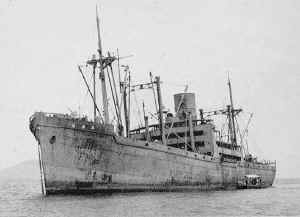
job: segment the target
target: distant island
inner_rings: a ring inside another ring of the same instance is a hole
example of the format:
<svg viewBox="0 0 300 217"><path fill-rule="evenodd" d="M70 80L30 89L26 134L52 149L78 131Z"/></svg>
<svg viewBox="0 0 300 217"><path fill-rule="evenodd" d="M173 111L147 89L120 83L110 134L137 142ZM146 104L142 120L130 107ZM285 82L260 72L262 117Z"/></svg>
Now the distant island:
<svg viewBox="0 0 300 217"><path fill-rule="evenodd" d="M39 180L40 177L38 161L36 160L29 160L20 163L14 166L0 170L0 180L14 179Z"/></svg>

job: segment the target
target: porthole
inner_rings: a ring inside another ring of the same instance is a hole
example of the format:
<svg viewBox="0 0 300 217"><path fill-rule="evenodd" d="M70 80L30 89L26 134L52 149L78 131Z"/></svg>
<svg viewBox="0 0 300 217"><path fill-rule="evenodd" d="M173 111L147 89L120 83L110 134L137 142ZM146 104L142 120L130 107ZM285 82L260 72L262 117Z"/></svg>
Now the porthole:
<svg viewBox="0 0 300 217"><path fill-rule="evenodd" d="M49 141L51 143L49 144L54 144L56 141L56 136L52 136Z"/></svg>

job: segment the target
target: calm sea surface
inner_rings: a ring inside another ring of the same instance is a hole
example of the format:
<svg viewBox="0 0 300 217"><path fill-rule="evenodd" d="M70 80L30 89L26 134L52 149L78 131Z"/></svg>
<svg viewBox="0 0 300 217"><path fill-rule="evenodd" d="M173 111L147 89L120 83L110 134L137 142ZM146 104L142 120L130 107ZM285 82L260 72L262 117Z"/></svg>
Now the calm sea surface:
<svg viewBox="0 0 300 217"><path fill-rule="evenodd" d="M19 216L48 217L67 217L122 216L207 216L215 215L220 216L231 216L244 215L248 216L271 215L300 215L300 180L278 180L272 188L254 190L222 191L174 193L132 193L107 195L79 196L54 196L44 197L41 195L40 184L38 181L2 181L0 183L0 216L7 217Z"/></svg>

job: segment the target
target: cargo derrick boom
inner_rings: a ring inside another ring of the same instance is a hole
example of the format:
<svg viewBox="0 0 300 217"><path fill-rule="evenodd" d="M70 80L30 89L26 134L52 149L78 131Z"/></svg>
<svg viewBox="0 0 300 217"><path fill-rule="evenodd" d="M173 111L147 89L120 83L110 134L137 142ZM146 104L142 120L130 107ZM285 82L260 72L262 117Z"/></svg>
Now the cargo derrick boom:
<svg viewBox="0 0 300 217"><path fill-rule="evenodd" d="M216 130L214 125L209 117L213 115L228 115L227 109L205 112L201 109L202 118L198 119L195 113L196 109L183 107L182 109L178 111L177 115L174 117L172 113L167 113L163 119L165 128L166 142L167 145L181 149L207 155L219 157L226 156L227 158L231 158L235 160L241 160L241 148L236 144L220 141L216 141L215 134ZM161 142L161 137L160 124L154 124L138 128L130 131L131 138L148 141L150 137L151 142ZM235 115L242 111L240 108L233 111ZM195 95L192 93L184 93L176 95L180 96L186 94L193 96Z"/></svg>
<svg viewBox="0 0 300 217"><path fill-rule="evenodd" d="M100 23L97 8L96 11L97 33L98 39L98 48L99 58L97 59L94 57L86 63L93 67L93 93L92 95L94 107L94 122L96 122L96 109L97 111L96 96L95 71L98 64L100 70L99 74L102 88L102 98L104 118L104 123L109 125L108 102L104 70L107 69L107 76L109 80L110 88L116 115L117 123L118 135L123 135L123 126L125 126L126 137L131 137L135 139L161 142L162 144L203 154L214 155L219 155L218 146L227 149L231 149L235 151L239 151L239 147L236 142L235 116L242 110L233 108L233 103L231 86L229 78L228 82L230 97L230 104L226 109L207 112L200 111L200 120L197 119L195 97L195 93L187 93L187 86L184 93L174 94L175 112L175 117L172 113L164 114L163 109L162 97L160 83L161 85L160 77L153 77L150 71L150 82L131 85L131 72L128 66L124 66L125 77L122 82L119 78L120 92L120 97L123 101L119 102L116 87L112 65L116 59L118 62L118 70L120 74L119 61L120 57L111 56L109 52L107 57L103 56L100 31ZM154 100L158 124L149 125L148 118L144 114L145 126L130 130L130 121L131 93L135 91L144 89L153 89ZM216 141L215 135L215 127L211 121L203 116L210 116L212 115L223 114L228 116L228 142ZM122 123L121 108L122 102L124 106L124 120L125 124Z"/></svg>
<svg viewBox="0 0 300 217"><path fill-rule="evenodd" d="M235 161L240 161L242 158L242 150L241 145L237 145L235 121L236 123L236 117L243 109L234 109L233 105L232 92L230 80L228 80L230 99L230 104L226 108L212 111L204 111L200 108L200 119L197 119L196 109L195 94L193 93L187 93L187 86L185 89L184 93L175 94L174 97L175 117L171 112L163 116L161 107L160 90L160 82L153 82L141 84L136 84L130 88L134 91L141 89L147 89L156 83L157 87L158 109L159 123L150 125L145 122L145 126L130 130L130 137L135 139L155 142L161 142L166 145L195 152L212 156L218 156L223 160L224 158ZM228 132L227 141L222 141L222 139L217 140L215 133L218 132L215 128L213 121L209 118L217 115L222 115L226 116L228 124Z"/></svg>
<svg viewBox="0 0 300 217"><path fill-rule="evenodd" d="M197 119L195 97L195 93L187 93L187 86L184 93L174 94L175 112L175 116L171 113L164 114L162 101L161 90L160 86L161 82L159 76L154 78L150 72L150 82L131 85L131 72L128 66L124 66L125 77L123 81L119 81L120 85L120 94L121 102L119 102L112 67L113 62L121 57L110 56L109 52L107 57L103 57L99 26L99 19L97 14L98 45L99 59L93 59L87 62L95 68L95 64L99 63L100 73L100 79L102 83L102 97L104 113L104 122L106 123L108 119L108 113L106 116L106 105L108 101L106 89L104 91L105 84L104 69L107 69L107 73L116 114L117 122L118 135L123 135L123 126L125 126L126 137L144 141L157 142L170 146L212 156L231 159L239 162L242 158L241 146L237 144L236 127L236 117L243 109L235 109L233 104L232 89L229 78L228 80L230 103L227 108L213 111L204 111L200 108L200 119ZM158 124L149 124L148 117L144 115L144 127L140 127L135 129L131 129L130 119L131 93L136 90L152 89L156 111L155 115L158 120ZM227 118L228 128L227 141L217 140L215 133L215 127L210 117L216 115L225 115ZM122 102L124 113L124 124L122 123L121 108ZM95 82L94 84L94 96L95 94ZM96 105L95 97L93 99L95 105ZM94 105L94 115L96 108Z"/></svg>

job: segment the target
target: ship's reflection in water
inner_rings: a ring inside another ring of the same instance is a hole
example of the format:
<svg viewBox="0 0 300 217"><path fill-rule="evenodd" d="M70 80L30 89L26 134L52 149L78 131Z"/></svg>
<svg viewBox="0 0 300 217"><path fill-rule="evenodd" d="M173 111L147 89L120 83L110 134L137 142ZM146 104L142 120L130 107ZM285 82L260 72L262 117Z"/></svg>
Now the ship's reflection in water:
<svg viewBox="0 0 300 217"><path fill-rule="evenodd" d="M141 193L81 195L63 196L65 195L43 197L40 192L40 183L36 181L9 180L11 181L0 181L0 217L12 216L71 217L122 216L200 216L215 215L222 216L226 215L230 216L243 215L251 216L260 215L300 215L300 180L280 180L274 183L274 187L256 190L252 189L248 190L228 191L190 192L173 192L169 193L157 192L147 192Z"/></svg>

